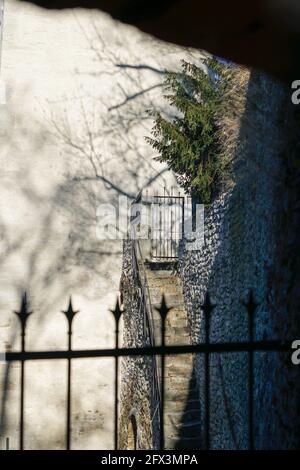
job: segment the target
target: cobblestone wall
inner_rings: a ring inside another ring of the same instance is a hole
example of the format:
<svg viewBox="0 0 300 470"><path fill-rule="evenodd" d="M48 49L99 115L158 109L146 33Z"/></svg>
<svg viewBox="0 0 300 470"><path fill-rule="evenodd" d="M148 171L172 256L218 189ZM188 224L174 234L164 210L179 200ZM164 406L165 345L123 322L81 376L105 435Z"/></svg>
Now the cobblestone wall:
<svg viewBox="0 0 300 470"><path fill-rule="evenodd" d="M157 430L158 430L156 408L152 393L153 364L152 363L153 359L149 357L123 358L121 377L122 377L120 403L120 422L119 445L119 449L126 449L128 445L128 428L130 421L130 417L134 415L137 426L137 449L148 449L157 448L159 436ZM147 336L144 331L144 323L143 306L141 303L141 294L133 265L134 258L132 253L133 247L131 241L124 241L123 261L123 265L120 290L123 298L124 311L123 318L124 322L123 329L123 343L124 347L141 347L149 345Z"/></svg>
<svg viewBox="0 0 300 470"><path fill-rule="evenodd" d="M180 258L180 268L189 315L190 330L195 343L203 340L204 322L200 307L206 291L210 292L215 307L211 321L211 341L232 341L247 340L247 313L241 302L246 301L250 288L254 291L255 300L259 303L255 320L255 339L282 339L299 337L299 323L297 316L299 305L297 270L297 260L291 261L297 252L296 228L300 225L296 202L299 184L299 166L295 162L295 147L290 139L292 122L290 111L290 98L281 85L261 75L252 74L248 85L246 109L241 124L239 142L234 165L235 187L222 195L205 212L205 239L203 247L182 244ZM299 382L296 367L276 353L255 353L254 362L255 371L254 398L254 441L256 448L286 449L299 447ZM246 449L249 442L247 404L247 353L211 355L211 444L213 448L226 449ZM202 412L204 409L204 359L198 356L195 362Z"/></svg>

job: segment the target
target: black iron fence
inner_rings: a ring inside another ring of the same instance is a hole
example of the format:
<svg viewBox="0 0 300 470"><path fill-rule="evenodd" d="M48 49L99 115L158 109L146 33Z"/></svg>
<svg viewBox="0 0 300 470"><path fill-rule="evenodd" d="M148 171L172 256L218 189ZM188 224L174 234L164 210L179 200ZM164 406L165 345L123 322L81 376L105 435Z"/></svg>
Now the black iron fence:
<svg viewBox="0 0 300 470"><path fill-rule="evenodd" d="M162 341L160 347L152 344L146 347L138 348L119 347L119 324L122 313L118 299L115 308L112 312L115 322L115 347L107 349L79 350L74 350L72 346L73 320L78 311L74 310L71 298L67 310L63 312L67 320L68 326L68 349L58 351L26 351L26 330L29 316L33 314L29 307L26 293L23 296L19 312L15 312L20 320L21 334L21 350L6 352L5 357L7 362L21 362L20 395L19 449L24 449L24 433L25 385L26 378L24 365L27 361L64 359L68 361L67 383L66 430L66 449L71 449L72 425L71 416L72 394L72 374L71 361L82 358L110 357L115 359L114 379L115 383L114 434L114 443L116 450L118 446L118 406L119 384L118 374L119 358L126 357L149 356L161 356L160 397L160 448L164 450L164 376L165 358L169 355L178 355L190 353L203 354L205 358L205 432L206 436L204 447L210 449L211 443L210 374L210 356L213 352L218 354L231 352L240 353L248 353L248 388L249 392L248 403L249 449L254 449L254 439L253 430L254 414L253 399L254 377L253 356L255 352L269 352L273 351L290 353L291 341L254 341L255 314L257 305L251 292L247 301L244 305L248 313L248 341L216 343L210 343L210 325L211 313L216 306L212 304L208 292L201 308L205 316L205 343L190 345L165 345L167 315L171 308L167 306L164 297L158 310L161 320L161 333Z"/></svg>
<svg viewBox="0 0 300 470"><path fill-rule="evenodd" d="M179 245L184 233L185 211L186 198L178 192L176 195L173 189L169 195L164 187L163 196L157 193L153 195L149 195L147 191L145 193L140 193L133 203L140 205L143 213L138 212L138 216L139 224L145 225L147 233L145 234L147 239L151 240L151 250L150 255L151 259L164 261L169 260L177 260Z"/></svg>

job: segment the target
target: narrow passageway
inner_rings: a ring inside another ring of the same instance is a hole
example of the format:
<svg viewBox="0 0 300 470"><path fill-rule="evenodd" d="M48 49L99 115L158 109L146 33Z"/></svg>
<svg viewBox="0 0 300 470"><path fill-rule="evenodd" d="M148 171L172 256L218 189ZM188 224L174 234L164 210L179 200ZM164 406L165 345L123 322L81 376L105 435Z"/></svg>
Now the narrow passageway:
<svg viewBox="0 0 300 470"><path fill-rule="evenodd" d="M193 370L193 354L187 354L180 356L170 356L166 358L165 369L165 449L200 449L200 407L198 390ZM176 262L145 262L148 287L154 322L155 344L161 344L161 323L159 314L156 309L160 307L163 294L168 306L173 308L168 312L166 327L166 344L173 345L190 345L190 335L188 325L187 313L184 300L182 282L176 270Z"/></svg>

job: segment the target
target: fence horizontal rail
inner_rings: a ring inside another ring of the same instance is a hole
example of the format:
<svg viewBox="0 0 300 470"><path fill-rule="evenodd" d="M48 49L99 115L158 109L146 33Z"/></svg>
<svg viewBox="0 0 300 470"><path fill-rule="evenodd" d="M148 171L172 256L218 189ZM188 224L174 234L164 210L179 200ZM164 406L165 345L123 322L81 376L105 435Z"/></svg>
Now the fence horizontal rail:
<svg viewBox="0 0 300 470"><path fill-rule="evenodd" d="M273 341L257 341L251 343L247 342L225 343L217 343L190 345L178 345L174 346L170 345L138 348L126 348L94 350L52 351L37 351L15 352L8 352L4 355L7 361L37 360L58 359L75 359L101 357L120 357L165 355L175 355L193 353L224 353L247 352L265 352L269 351L278 352L285 352L291 350L292 341L287 342Z"/></svg>
<svg viewBox="0 0 300 470"><path fill-rule="evenodd" d="M254 354L267 352L292 353L292 340L255 340L255 316L258 305L254 298L253 291L249 291L249 299L245 302L241 301L248 314L247 340L230 342L211 342L211 315L216 306L212 304L209 293L207 291L203 304L198 309L204 313L204 335L202 343L179 345L166 344L166 322L168 313L172 308L167 306L164 294L162 297L161 306L156 309L160 316L161 345L152 344L148 346L136 347L119 347L119 323L123 312L118 298L115 309L111 311L115 321L115 344L114 348L96 349L74 349L72 340L73 336L73 321L78 312L73 307L71 297L67 310L63 312L67 320L68 328L66 332L68 341L67 349L42 351L29 351L26 346L26 338L27 320L34 313L30 310L26 292L22 298L20 310L16 313L20 322L20 327L21 346L19 351L9 350L0 355L5 362L20 362L21 367L20 384L20 418L19 429L20 443L19 448L24 450L25 418L25 366L27 361L42 360L67 360L67 384L66 389L67 395L66 418L66 448L70 450L72 441L72 411L71 407L72 397L72 359L114 358L115 363L114 372L115 394L114 421L114 448L118 450L118 407L119 385L119 358L161 356L160 401L160 417L159 421L160 443L160 450L165 449L164 436L164 376L165 358L169 356L188 354L203 354L205 361L204 373L205 409L203 421L205 430L204 443L206 449L211 449L211 387L210 354L235 353L248 353L248 378L247 382L248 392L248 449L255 449L254 415L254 398L253 394L255 380L254 369Z"/></svg>

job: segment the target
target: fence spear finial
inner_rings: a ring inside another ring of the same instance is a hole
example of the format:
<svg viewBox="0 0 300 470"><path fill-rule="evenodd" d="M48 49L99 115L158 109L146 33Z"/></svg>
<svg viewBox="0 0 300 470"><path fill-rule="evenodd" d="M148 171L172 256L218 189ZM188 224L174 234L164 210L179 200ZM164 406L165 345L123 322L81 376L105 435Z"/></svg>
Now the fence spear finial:
<svg viewBox="0 0 300 470"><path fill-rule="evenodd" d="M116 321L118 323L121 317L123 312L120 306L120 300L118 296L117 298L115 307L112 311L112 309L109 311L113 314Z"/></svg>
<svg viewBox="0 0 300 470"><path fill-rule="evenodd" d="M243 302L243 304L246 308L248 312L249 315L252 316L254 315L259 304L255 301L253 290L251 289L249 293L248 299L247 302Z"/></svg>
<svg viewBox="0 0 300 470"><path fill-rule="evenodd" d="M172 307L168 307L166 302L165 295L163 294L160 307L155 307L156 309L160 314L162 319L165 320L167 316L169 311L172 310Z"/></svg>
<svg viewBox="0 0 300 470"><path fill-rule="evenodd" d="M79 313L79 310L75 311L73 308L72 302L72 298L70 295L68 307L66 311L62 311L62 312L67 318L69 325L71 325L74 318L77 313Z"/></svg>
<svg viewBox="0 0 300 470"><path fill-rule="evenodd" d="M210 315L216 306L217 305L212 304L209 292L206 292L205 299L204 298L204 302L201 306L201 310L202 309L205 315Z"/></svg>
<svg viewBox="0 0 300 470"><path fill-rule="evenodd" d="M18 317L21 323L23 329L25 329L27 320L28 318L33 312L29 310L29 304L27 295L26 291L25 291L22 296L20 310L18 311L14 311L14 312Z"/></svg>

